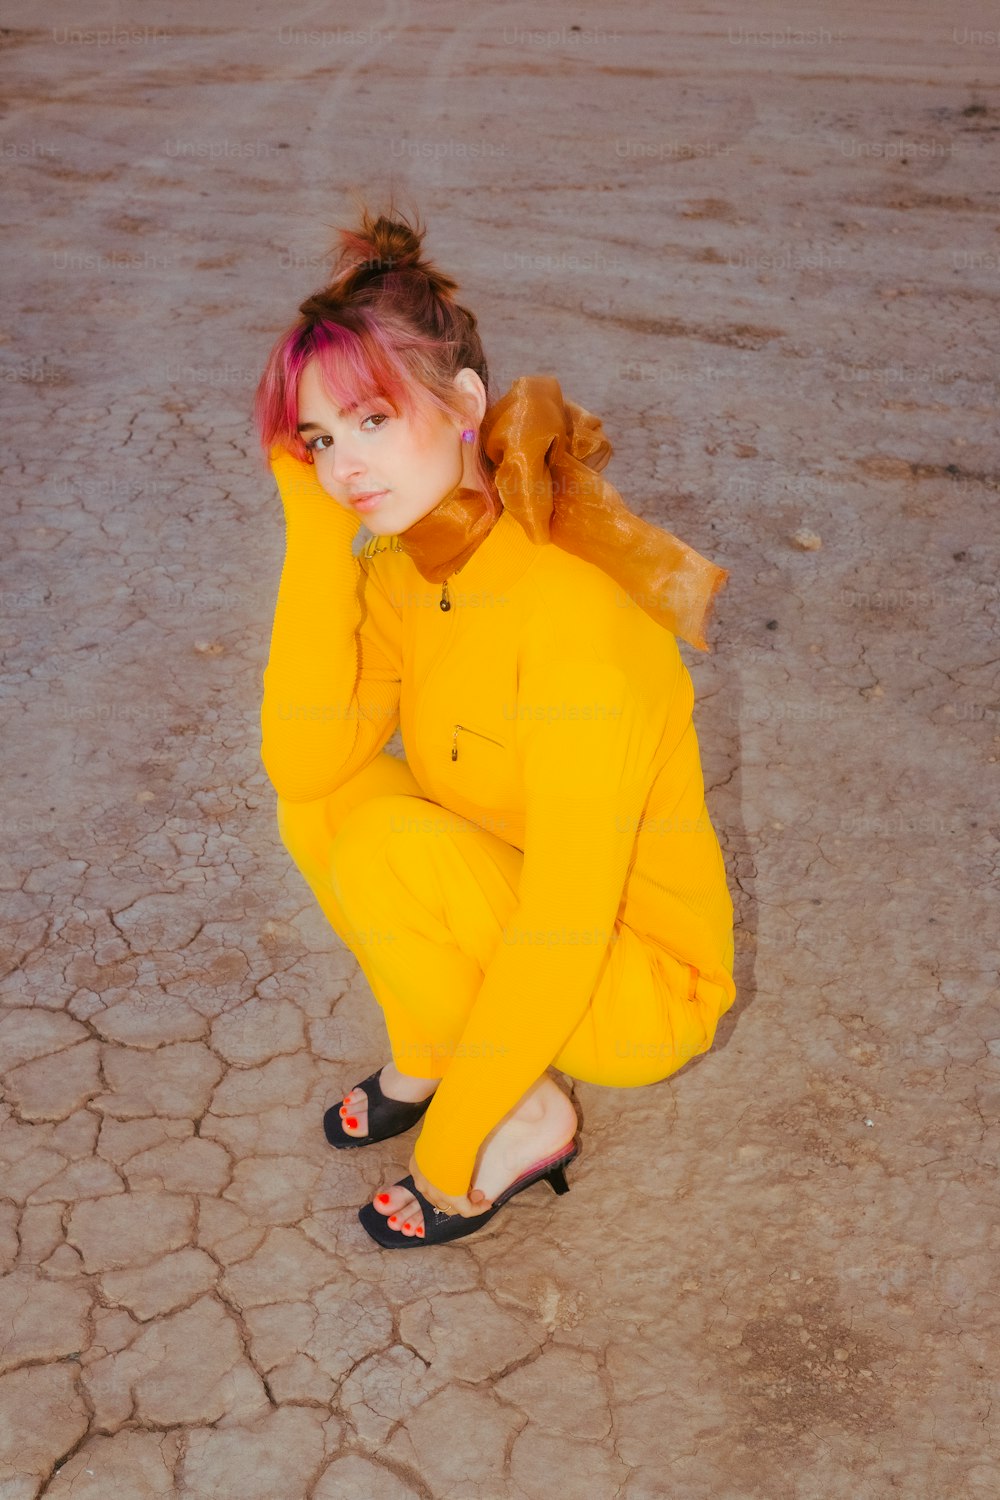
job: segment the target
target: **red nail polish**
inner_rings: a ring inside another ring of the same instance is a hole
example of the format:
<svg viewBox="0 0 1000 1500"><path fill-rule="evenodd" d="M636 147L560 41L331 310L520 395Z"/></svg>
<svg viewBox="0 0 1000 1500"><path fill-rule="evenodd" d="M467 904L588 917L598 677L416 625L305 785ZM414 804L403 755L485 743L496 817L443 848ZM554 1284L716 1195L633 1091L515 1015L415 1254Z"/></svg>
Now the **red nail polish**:
<svg viewBox="0 0 1000 1500"><path fill-rule="evenodd" d="M378 1201L382 1203L387 1203L390 1201L389 1194L385 1192L378 1194Z"/></svg>
<svg viewBox="0 0 1000 1500"><path fill-rule="evenodd" d="M411 1227L409 1222L407 1221L408 1222L404 1222L403 1227L404 1229L408 1229Z"/></svg>
<svg viewBox="0 0 1000 1500"><path fill-rule="evenodd" d="M424 1236L424 1228L422 1225L418 1227L416 1232L418 1236Z"/></svg>
<svg viewBox="0 0 1000 1500"><path fill-rule="evenodd" d="M358 1124L357 1118L348 1117L345 1122L349 1128L356 1128Z"/></svg>
<svg viewBox="0 0 1000 1500"><path fill-rule="evenodd" d="M388 1221L391 1224L396 1222L398 1217L395 1213L389 1216Z"/></svg>

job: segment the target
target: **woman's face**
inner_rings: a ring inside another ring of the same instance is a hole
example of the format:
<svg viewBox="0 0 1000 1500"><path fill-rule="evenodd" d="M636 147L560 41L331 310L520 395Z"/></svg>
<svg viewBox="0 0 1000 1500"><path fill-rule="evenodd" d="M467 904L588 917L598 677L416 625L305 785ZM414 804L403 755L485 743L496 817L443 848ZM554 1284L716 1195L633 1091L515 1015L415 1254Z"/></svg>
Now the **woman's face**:
<svg viewBox="0 0 1000 1500"><path fill-rule="evenodd" d="M396 416L387 401L378 397L344 414L322 387L317 360L311 359L303 368L298 388L299 431L312 456L320 486L344 508L359 516L374 535L401 534L436 506L456 485L473 483L469 457L472 445L461 442L462 423L435 410L420 423L402 414ZM476 372L464 368L455 379L456 388L464 393L476 427L486 410L485 390ZM371 508L352 505L352 498L373 493L379 493Z"/></svg>

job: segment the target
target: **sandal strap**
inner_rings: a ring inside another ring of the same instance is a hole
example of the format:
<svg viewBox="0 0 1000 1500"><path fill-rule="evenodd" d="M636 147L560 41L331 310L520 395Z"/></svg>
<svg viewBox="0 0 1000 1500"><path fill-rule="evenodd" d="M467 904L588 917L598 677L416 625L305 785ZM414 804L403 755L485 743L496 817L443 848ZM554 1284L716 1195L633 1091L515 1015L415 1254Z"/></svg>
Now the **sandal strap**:
<svg viewBox="0 0 1000 1500"><path fill-rule="evenodd" d="M378 1069L367 1078L363 1080L356 1086L362 1089L368 1098L370 1111L387 1102L380 1086L379 1076L382 1069Z"/></svg>
<svg viewBox="0 0 1000 1500"><path fill-rule="evenodd" d="M380 1086L378 1072L358 1084L369 1100L369 1134L373 1135L372 1126L381 1114L383 1126L388 1123L395 1125L400 1121L417 1119L429 1107L430 1099L422 1101L410 1101L398 1100L385 1096Z"/></svg>
<svg viewBox="0 0 1000 1500"><path fill-rule="evenodd" d="M412 1174L408 1174L395 1185L404 1187L418 1202L423 1212L425 1223L425 1239L429 1228L442 1228L452 1221L458 1219L466 1220L466 1216L455 1214L449 1214L436 1208L415 1185ZM468 1222L479 1216L468 1216Z"/></svg>

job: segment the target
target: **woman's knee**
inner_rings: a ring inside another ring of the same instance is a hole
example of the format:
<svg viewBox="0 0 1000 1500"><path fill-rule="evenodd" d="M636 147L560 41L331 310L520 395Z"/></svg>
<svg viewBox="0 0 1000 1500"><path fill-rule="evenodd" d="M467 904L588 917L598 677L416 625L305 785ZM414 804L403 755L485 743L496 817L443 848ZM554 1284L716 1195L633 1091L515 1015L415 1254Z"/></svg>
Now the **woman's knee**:
<svg viewBox="0 0 1000 1500"><path fill-rule="evenodd" d="M294 858L298 849L309 848L315 853L321 846L329 845L339 834L345 823L356 814L362 814L371 803L396 798L399 794L392 792L366 791L355 779L324 797L306 802L289 802L278 796L276 804L276 814L279 836Z"/></svg>
<svg viewBox="0 0 1000 1500"><path fill-rule="evenodd" d="M288 802L279 797L277 801L277 823L280 837L293 854L292 844L300 847L304 844L315 847L320 843L332 840L349 814L355 809L381 797L419 794L420 788L407 762L384 751L327 796L304 802Z"/></svg>
<svg viewBox="0 0 1000 1500"><path fill-rule="evenodd" d="M414 804L420 805L419 800L405 795L389 794L374 797L353 807L342 819L327 848L326 867L327 877L344 911L358 921L375 919L376 915L396 910L404 889L410 889L421 880L420 872L405 862L409 853L417 854L416 846L406 840L406 829L414 814Z"/></svg>
<svg viewBox="0 0 1000 1500"><path fill-rule="evenodd" d="M331 853L337 862L352 865L363 859L371 859L391 841L397 841L413 829L422 809L426 811L428 804L422 799L399 793L386 793L373 796L352 806L339 818L331 840Z"/></svg>

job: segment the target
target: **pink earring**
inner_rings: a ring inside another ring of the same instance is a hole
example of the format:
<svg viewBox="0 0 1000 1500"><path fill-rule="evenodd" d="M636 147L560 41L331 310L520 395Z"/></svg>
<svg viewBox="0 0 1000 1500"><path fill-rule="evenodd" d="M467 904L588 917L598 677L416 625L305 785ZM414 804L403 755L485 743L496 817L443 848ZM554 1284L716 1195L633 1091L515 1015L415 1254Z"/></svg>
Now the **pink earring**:
<svg viewBox="0 0 1000 1500"><path fill-rule="evenodd" d="M462 433L462 441L469 443L473 442L475 437L475 433L473 429L465 429Z"/></svg>

